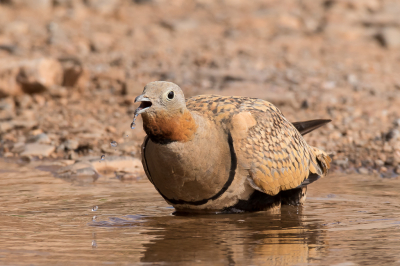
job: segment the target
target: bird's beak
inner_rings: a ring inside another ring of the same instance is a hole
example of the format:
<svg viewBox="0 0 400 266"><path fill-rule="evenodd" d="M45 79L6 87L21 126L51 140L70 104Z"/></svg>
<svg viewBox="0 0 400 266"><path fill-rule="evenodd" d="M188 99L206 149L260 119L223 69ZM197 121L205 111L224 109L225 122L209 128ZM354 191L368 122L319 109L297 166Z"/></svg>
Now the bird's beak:
<svg viewBox="0 0 400 266"><path fill-rule="evenodd" d="M151 100L144 95L140 95L135 98L135 103L137 102L141 102L140 106L135 110L135 114L140 114L144 112L149 108L153 105L152 104Z"/></svg>

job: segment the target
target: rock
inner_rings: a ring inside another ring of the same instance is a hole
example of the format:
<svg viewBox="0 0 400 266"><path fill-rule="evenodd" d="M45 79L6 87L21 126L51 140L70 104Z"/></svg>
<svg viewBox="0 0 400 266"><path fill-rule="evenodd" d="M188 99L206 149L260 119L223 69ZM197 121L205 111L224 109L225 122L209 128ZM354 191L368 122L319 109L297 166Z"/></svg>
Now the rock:
<svg viewBox="0 0 400 266"><path fill-rule="evenodd" d="M15 115L15 104L12 98L10 97L8 97L0 100L0 121L4 120L8 120L12 119Z"/></svg>
<svg viewBox="0 0 400 266"><path fill-rule="evenodd" d="M27 22L23 21L16 20L14 21L10 21L10 22L5 24L3 31L6 35L12 35L10 36L20 35L24 35L28 33L29 29L29 25Z"/></svg>
<svg viewBox="0 0 400 266"><path fill-rule="evenodd" d="M395 171L396 174L400 175L400 166L397 166L394 171Z"/></svg>
<svg viewBox="0 0 400 266"><path fill-rule="evenodd" d="M53 0L12 0L13 4L22 7L26 7L31 9L35 9L37 11L47 11L51 9L53 5Z"/></svg>
<svg viewBox="0 0 400 266"><path fill-rule="evenodd" d="M6 122L0 122L0 134L3 133L5 133L9 131L14 127L12 122L8 121Z"/></svg>
<svg viewBox="0 0 400 266"><path fill-rule="evenodd" d="M64 74L63 75L63 80L62 85L68 87L74 87L83 88L87 87L88 84L90 80L90 75L88 70L82 65L81 61L75 58L64 58L60 59L61 66L62 64Z"/></svg>
<svg viewBox="0 0 400 266"><path fill-rule="evenodd" d="M25 147L25 143L21 142L18 142L14 144L11 150L11 152L16 153L20 153L24 151Z"/></svg>
<svg viewBox="0 0 400 266"><path fill-rule="evenodd" d="M375 160L375 165L379 167L379 166L383 166L384 165L384 161L377 159L379 160Z"/></svg>
<svg viewBox="0 0 400 266"><path fill-rule="evenodd" d="M56 153L60 153L65 151L65 146L63 144L59 145L56 149Z"/></svg>
<svg viewBox="0 0 400 266"><path fill-rule="evenodd" d="M16 100L17 106L21 109L28 109L32 106L33 102L32 97L29 95L24 94L24 95L19 96L15 98Z"/></svg>
<svg viewBox="0 0 400 266"><path fill-rule="evenodd" d="M42 144L50 144L51 142L51 140L48 135L44 133L41 133L30 137L28 141L31 142Z"/></svg>
<svg viewBox="0 0 400 266"><path fill-rule="evenodd" d="M369 174L369 170L366 168L362 167L358 169L358 171L360 174L367 175Z"/></svg>
<svg viewBox="0 0 400 266"><path fill-rule="evenodd" d="M347 167L349 163L349 159L346 157L347 158L343 159L334 160L333 163L341 167L345 168Z"/></svg>
<svg viewBox="0 0 400 266"><path fill-rule="evenodd" d="M15 105L14 100L10 97L3 99L0 100L0 110L3 110L14 111Z"/></svg>
<svg viewBox="0 0 400 266"><path fill-rule="evenodd" d="M380 42L382 46L384 46L388 48L399 48L400 46L400 29L393 27L386 27L381 30L381 31L377 36L378 41Z"/></svg>
<svg viewBox="0 0 400 266"><path fill-rule="evenodd" d="M160 25L170 30L175 31L191 31L195 30L198 26L199 24L196 20L190 19L184 19L180 20L164 20L160 22Z"/></svg>
<svg viewBox="0 0 400 266"><path fill-rule="evenodd" d="M76 160L80 157L79 156L76 152L73 151L69 151L68 154L68 159L72 160Z"/></svg>
<svg viewBox="0 0 400 266"><path fill-rule="evenodd" d="M21 85L24 92L30 93L34 93L43 91L48 90L53 86L57 85L61 85L63 80L63 70L61 64L56 60L49 58L43 58L39 59L31 60L21 62L20 72L17 77L17 82Z"/></svg>
<svg viewBox="0 0 400 266"><path fill-rule="evenodd" d="M115 13L117 8L120 3L120 1L118 0L88 0L84 2L91 8L97 12L102 15L111 15Z"/></svg>
<svg viewBox="0 0 400 266"><path fill-rule="evenodd" d="M2 155L6 158L13 157L14 155L14 154L10 152L6 152Z"/></svg>
<svg viewBox="0 0 400 266"><path fill-rule="evenodd" d="M33 156L46 157L48 157L55 149L55 147L51 145L41 144L33 143L31 144L26 144L24 148L24 151L19 155L27 157Z"/></svg>
<svg viewBox="0 0 400 266"><path fill-rule="evenodd" d="M85 183L91 183L96 181L100 176L100 175L89 161L80 161L62 168L57 171L56 174L57 177L65 179L72 182Z"/></svg>
<svg viewBox="0 0 400 266"><path fill-rule="evenodd" d="M322 86L324 89L329 90L334 89L336 87L336 83L333 81L327 81L323 83Z"/></svg>
<svg viewBox="0 0 400 266"><path fill-rule="evenodd" d="M97 32L93 34L91 40L91 47L93 51L98 52L105 52L109 51L114 42L115 39L110 34L101 32Z"/></svg>
<svg viewBox="0 0 400 266"><path fill-rule="evenodd" d="M12 120L11 122L14 128L24 128L29 129L34 127L38 125L38 122L33 120Z"/></svg>
<svg viewBox="0 0 400 266"><path fill-rule="evenodd" d="M142 165L141 160L136 158L125 156L105 156L105 160L99 160L99 158L94 159L90 160L90 161L95 169L99 172L110 171L114 172L116 171L129 173L133 173L144 174L143 166Z"/></svg>
<svg viewBox="0 0 400 266"><path fill-rule="evenodd" d="M68 150L76 150L79 146L79 142L76 140L66 140L62 145Z"/></svg>
<svg viewBox="0 0 400 266"><path fill-rule="evenodd" d="M22 94L22 89L20 85L17 81L16 78L19 72L19 69L17 65L9 62L8 60L0 60L0 98L10 96L14 96Z"/></svg>

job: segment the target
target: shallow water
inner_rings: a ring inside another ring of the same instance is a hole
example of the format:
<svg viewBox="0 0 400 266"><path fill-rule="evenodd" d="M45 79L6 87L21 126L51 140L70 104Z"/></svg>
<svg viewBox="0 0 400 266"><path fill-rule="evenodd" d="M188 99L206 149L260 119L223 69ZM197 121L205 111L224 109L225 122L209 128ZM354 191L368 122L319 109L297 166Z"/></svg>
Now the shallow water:
<svg viewBox="0 0 400 266"><path fill-rule="evenodd" d="M38 265L47 264L88 265L111 264L123 265L146 264L192 265L281 265L400 265L400 180L375 178L370 176L330 176L310 185L305 207L283 207L279 215L262 212L241 214L192 216L174 216L172 208L167 205L145 178L128 180L123 182L114 177L100 177L94 183L90 178L72 182L54 177L49 173L39 170L31 165L21 166L0 161L0 265Z"/></svg>

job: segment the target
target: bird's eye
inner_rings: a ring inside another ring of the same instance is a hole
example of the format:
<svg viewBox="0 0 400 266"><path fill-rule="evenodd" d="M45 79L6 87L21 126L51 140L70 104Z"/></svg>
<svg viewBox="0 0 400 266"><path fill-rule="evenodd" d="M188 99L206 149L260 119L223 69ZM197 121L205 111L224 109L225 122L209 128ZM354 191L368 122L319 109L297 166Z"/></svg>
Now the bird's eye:
<svg viewBox="0 0 400 266"><path fill-rule="evenodd" d="M174 97L174 92L172 91L170 91L167 96L169 100L170 98L172 100Z"/></svg>

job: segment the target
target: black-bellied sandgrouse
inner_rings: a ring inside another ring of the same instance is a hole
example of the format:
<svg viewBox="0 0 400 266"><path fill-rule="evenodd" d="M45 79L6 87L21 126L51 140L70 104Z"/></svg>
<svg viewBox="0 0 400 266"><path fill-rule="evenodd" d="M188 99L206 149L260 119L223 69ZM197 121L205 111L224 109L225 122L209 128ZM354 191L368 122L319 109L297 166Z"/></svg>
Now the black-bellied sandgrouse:
<svg viewBox="0 0 400 266"><path fill-rule="evenodd" d="M325 152L308 145L301 136L325 124L331 120L318 120L290 123L276 107L267 101L255 98L208 95L195 96L185 100L182 90L172 82L156 81L146 85L142 94L134 100L142 103L135 112L142 115L144 129L147 135L142 146L142 161L146 174L161 196L179 212L225 212L265 210L285 204L301 204L305 199L306 185L327 174L331 159Z"/></svg>

